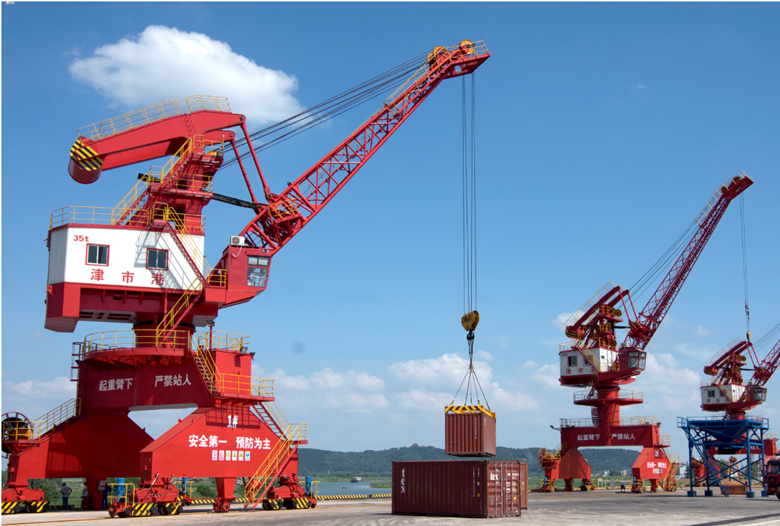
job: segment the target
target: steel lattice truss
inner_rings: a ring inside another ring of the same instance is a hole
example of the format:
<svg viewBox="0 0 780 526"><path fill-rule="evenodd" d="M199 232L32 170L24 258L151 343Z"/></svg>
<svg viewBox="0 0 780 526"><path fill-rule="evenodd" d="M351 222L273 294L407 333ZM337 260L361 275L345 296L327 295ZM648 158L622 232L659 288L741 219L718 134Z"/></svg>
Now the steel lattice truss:
<svg viewBox="0 0 780 526"><path fill-rule="evenodd" d="M693 469L689 469L689 476L691 491L697 484L706 484L708 489L716 483L726 497L730 494L725 482L729 480L738 482L746 486L748 492L751 491L753 476L752 471L757 466L762 475L765 463L764 446L764 432L769 429L768 419L759 416L748 415L743 419L699 418L696 419L679 417L677 427L685 431L689 444L689 468L693 463L693 451L696 450L706 467L705 476L695 478ZM715 457L716 454L745 455L726 467L721 467ZM764 481L764 493L767 485Z"/></svg>

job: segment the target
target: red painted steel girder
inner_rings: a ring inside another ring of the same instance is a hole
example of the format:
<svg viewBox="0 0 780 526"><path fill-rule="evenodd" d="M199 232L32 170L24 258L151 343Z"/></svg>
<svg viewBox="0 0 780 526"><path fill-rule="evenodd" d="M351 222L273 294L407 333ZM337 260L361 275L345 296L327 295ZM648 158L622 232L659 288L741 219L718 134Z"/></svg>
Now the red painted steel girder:
<svg viewBox="0 0 780 526"><path fill-rule="evenodd" d="M764 386L768 381L777 369L780 362L780 342L779 340L757 367L748 385L759 386Z"/></svg>
<svg viewBox="0 0 780 526"><path fill-rule="evenodd" d="M223 131L228 128L243 125L245 116L228 112L206 110L164 118L139 127L94 140L81 136L78 141L93 152L83 154L99 160L100 166L87 175L74 159L73 150L69 164L69 172L74 180L86 184L96 181L102 172L106 170L134 164L162 157L174 155L188 139L196 135L204 135L207 140L220 142L233 139L234 133Z"/></svg>
<svg viewBox="0 0 780 526"><path fill-rule="evenodd" d="M635 322L631 322L631 326L625 340L628 346L643 350L653 337L715 229L732 200L754 183L744 172L739 172L727 186L722 187L720 197L704 218L700 220L698 229L669 272L665 277Z"/></svg>
<svg viewBox="0 0 780 526"><path fill-rule="evenodd" d="M272 256L325 207L344 186L441 82L445 79L470 74L490 57L489 53L464 42L454 50L439 49L429 61L429 71L382 108L338 146L278 195L272 196L260 212L240 233L255 247L261 247Z"/></svg>

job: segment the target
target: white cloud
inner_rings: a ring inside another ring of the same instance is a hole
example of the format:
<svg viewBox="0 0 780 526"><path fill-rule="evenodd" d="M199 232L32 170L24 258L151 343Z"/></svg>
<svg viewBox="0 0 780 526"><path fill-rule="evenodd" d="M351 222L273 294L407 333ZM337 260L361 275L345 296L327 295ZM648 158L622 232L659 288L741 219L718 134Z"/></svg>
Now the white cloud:
<svg viewBox="0 0 780 526"><path fill-rule="evenodd" d="M149 26L139 34L95 49L91 57L74 59L70 67L70 73L75 79L93 87L114 105L134 109L171 99L181 100L190 95L199 94L228 96L232 111L246 115L248 120L257 125L279 121L301 111L301 105L292 95L297 89L297 78L280 71L268 69L233 51L227 43L214 40L204 34L184 31L163 26Z"/></svg>
<svg viewBox="0 0 780 526"><path fill-rule="evenodd" d="M551 388L556 388L560 387L559 376L560 378L560 365L558 364L553 365L549 364L543 366L533 373L532 378L546 387Z"/></svg>
<svg viewBox="0 0 780 526"><path fill-rule="evenodd" d="M428 411L435 411L442 412L452 401L452 395L440 392L431 392L424 389L412 389L412 390L398 394L397 397L400 403L401 407L408 409Z"/></svg>
<svg viewBox="0 0 780 526"><path fill-rule="evenodd" d="M529 360L524 363L522 367L525 368L536 368L538 365L535 361L531 360Z"/></svg>
<svg viewBox="0 0 780 526"><path fill-rule="evenodd" d="M413 360L405 362L396 362L387 369L399 379L428 386L446 386L459 385L468 370L469 361L458 354L445 354L437 358ZM492 368L487 363L480 361L473 361L474 369L481 381L489 383L492 377Z"/></svg>
<svg viewBox="0 0 780 526"><path fill-rule="evenodd" d="M539 405L535 399L519 391L508 391L500 387L496 382L491 385L493 386L491 397L497 407L502 407L514 411L521 411L537 409Z"/></svg>
<svg viewBox="0 0 780 526"><path fill-rule="evenodd" d="M56 377L49 381L31 380L18 383L3 381L3 390L13 399L17 399L17 395L24 398L35 398L39 399L52 398L70 398L76 395L76 383L71 381L65 377Z"/></svg>
<svg viewBox="0 0 780 526"><path fill-rule="evenodd" d="M584 311L578 309L578 310L573 313L569 313L565 312L561 313L553 320L551 320L551 323L562 331L565 330L566 323L575 315L580 316L584 314Z"/></svg>
<svg viewBox="0 0 780 526"><path fill-rule="evenodd" d="M644 390L645 410L666 412L681 410L697 406L699 401L700 376L694 371L681 365L671 354L663 353L648 353L646 369L638 378L634 388Z"/></svg>
<svg viewBox="0 0 780 526"><path fill-rule="evenodd" d="M287 375L283 369L277 369L269 375L262 368L255 366L252 374L259 376L269 376L275 380L275 395L287 405L294 408L311 407L338 409L361 412L382 409L388 406L388 401L381 392L385 387L385 382L381 379L365 372L350 370L346 372L338 372L329 367L306 376L300 375Z"/></svg>
<svg viewBox="0 0 780 526"><path fill-rule="evenodd" d="M697 335L706 337L712 335L714 331L710 329L705 328L700 325L699 325L696 330Z"/></svg>
<svg viewBox="0 0 780 526"><path fill-rule="evenodd" d="M489 362L494 360L493 356L490 352L482 350L478 350L476 353L477 357L481 359Z"/></svg>
<svg viewBox="0 0 780 526"><path fill-rule="evenodd" d="M637 89L642 89L646 88L646 85L640 84L631 84L631 87L633 87Z"/></svg>

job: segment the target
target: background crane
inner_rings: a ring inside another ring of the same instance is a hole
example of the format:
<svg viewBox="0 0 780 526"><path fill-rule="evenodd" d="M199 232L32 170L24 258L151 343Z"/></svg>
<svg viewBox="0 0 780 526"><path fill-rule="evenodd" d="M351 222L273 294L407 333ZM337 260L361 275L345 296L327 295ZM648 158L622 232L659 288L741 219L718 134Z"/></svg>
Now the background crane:
<svg viewBox="0 0 780 526"><path fill-rule="evenodd" d="M619 386L631 383L645 369L647 354L645 349L655 334L730 203L753 183L744 172L738 172L729 182L718 188L689 228L693 232L643 310L637 315L629 290L610 283L601 288L593 298L576 311L565 325L566 335L572 340L562 345L559 352L561 376L560 385L587 388L574 394L574 404L591 407L591 419L560 419L561 443L552 452L540 451L539 464L546 471L542 491L552 491L554 479L563 478L568 492L573 490L572 481L575 477L582 479L582 490L590 487L590 467L577 449L584 446L629 446L642 445L643 449L633 467L634 483L633 491L642 491L644 480L649 478L653 492L673 467L665 452L670 443L669 437L660 435L658 419L654 417L620 418L620 406L643 403L643 393L635 391L622 392ZM658 266L671 257L664 258L637 283L640 290L659 272ZM624 342L618 345L616 330L628 328ZM628 326L620 326L625 312Z"/></svg>

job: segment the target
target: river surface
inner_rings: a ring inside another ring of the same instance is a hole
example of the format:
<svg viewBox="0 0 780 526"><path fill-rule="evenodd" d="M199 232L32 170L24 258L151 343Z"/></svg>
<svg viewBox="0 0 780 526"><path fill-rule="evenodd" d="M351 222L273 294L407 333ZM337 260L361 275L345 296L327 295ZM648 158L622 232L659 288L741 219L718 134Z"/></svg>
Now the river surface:
<svg viewBox="0 0 780 526"><path fill-rule="evenodd" d="M392 493L390 488L371 488L369 483L374 482L370 480L358 483L342 482L319 482L318 487L319 495L348 495L357 494L361 495L384 494Z"/></svg>

